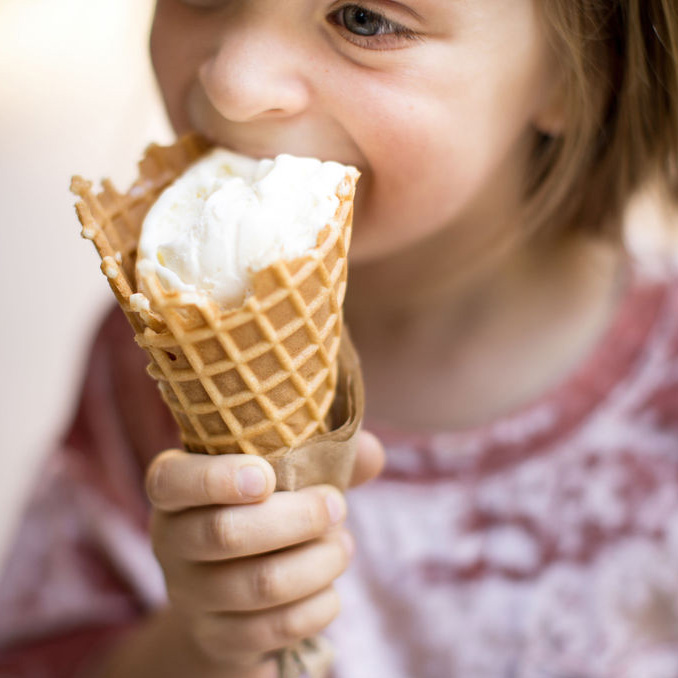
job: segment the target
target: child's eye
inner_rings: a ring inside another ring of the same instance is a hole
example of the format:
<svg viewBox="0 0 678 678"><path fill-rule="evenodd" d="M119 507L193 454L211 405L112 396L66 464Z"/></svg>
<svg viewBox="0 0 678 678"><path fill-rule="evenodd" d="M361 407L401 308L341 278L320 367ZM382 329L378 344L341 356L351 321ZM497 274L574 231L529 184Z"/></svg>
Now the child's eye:
<svg viewBox="0 0 678 678"><path fill-rule="evenodd" d="M395 45L400 38L410 39L418 37L413 31L388 19L382 15L357 4L352 4L344 6L330 14L328 18L330 22L344 30L348 40L360 46L375 49L386 49Z"/></svg>
<svg viewBox="0 0 678 678"><path fill-rule="evenodd" d="M337 12L337 16L341 21L341 25L352 33L362 36L372 36L389 32L390 24L383 16L355 5L342 8Z"/></svg>

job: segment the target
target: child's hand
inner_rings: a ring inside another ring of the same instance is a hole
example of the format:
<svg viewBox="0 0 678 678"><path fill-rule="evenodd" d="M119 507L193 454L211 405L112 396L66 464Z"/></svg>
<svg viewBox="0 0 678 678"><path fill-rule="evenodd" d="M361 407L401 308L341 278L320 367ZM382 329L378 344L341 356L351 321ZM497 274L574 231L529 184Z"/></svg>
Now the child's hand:
<svg viewBox="0 0 678 678"><path fill-rule="evenodd" d="M339 612L339 599L331 584L347 568L353 548L351 535L342 526L346 513L346 502L336 487L314 486L295 492L274 492L275 478L272 468L264 459L248 455L196 455L171 449L157 456L147 472L147 492L154 509L151 524L151 534L155 553L164 571L170 600L200 652L213 664L238 670L264 664L267 654L324 630ZM361 433L352 486L376 477L383 464L384 452L378 441L368 433Z"/></svg>

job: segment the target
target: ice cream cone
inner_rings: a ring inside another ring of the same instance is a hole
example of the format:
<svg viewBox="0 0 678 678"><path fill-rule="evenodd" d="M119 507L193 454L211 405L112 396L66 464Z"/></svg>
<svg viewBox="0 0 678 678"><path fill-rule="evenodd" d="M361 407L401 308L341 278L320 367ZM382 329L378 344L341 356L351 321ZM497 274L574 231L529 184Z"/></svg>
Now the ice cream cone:
<svg viewBox="0 0 678 678"><path fill-rule="evenodd" d="M253 275L253 292L240 308L225 311L205 296L168 292L154 273L143 276L143 294L138 290L135 269L138 242L145 215L162 191L210 148L208 144L197 135L186 136L170 147L150 146L139 166L139 177L127 193L120 195L109 181L103 181L102 192L94 193L90 182L75 176L70 189L82 199L76 205L84 237L92 240L102 260L101 268L135 332L136 340L150 355L149 373L157 380L163 397L179 425L185 446L191 451L213 453L245 452L264 456L274 465L279 490L294 490L315 483L331 483L344 490L349 483L364 406L362 379L358 359L343 325L342 304L346 290L347 254L351 233L353 181L341 198L336 218L341 228L321 230L314 254L289 261L280 261ZM333 658L328 642L316 636L278 653L281 678L326 677Z"/></svg>
<svg viewBox="0 0 678 678"><path fill-rule="evenodd" d="M92 240L102 260L102 269L135 331L137 341L151 356L149 372L158 382L161 393L179 425L184 443L189 451L213 453L241 452L261 455L273 460L317 433L325 433L337 383L337 366L343 326L342 306L347 280L347 250L350 243L354 181L345 187L336 216L341 228L321 230L313 256L278 262L253 275L253 292L239 309L223 310L205 295L167 291L155 274L149 273L143 280L144 294L138 291L135 273L136 249L144 216L163 189L209 149L207 142L192 134L169 147L151 146L140 164L140 176L126 195L118 193L108 180L103 182L103 192L94 194L91 183L75 176L70 189L82 199L76 206L84 237Z"/></svg>

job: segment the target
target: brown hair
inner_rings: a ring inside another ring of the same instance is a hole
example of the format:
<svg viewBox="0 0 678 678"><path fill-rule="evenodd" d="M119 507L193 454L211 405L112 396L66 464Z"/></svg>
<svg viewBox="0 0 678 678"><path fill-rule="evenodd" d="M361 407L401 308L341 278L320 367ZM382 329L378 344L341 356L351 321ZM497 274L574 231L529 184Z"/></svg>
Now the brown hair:
<svg viewBox="0 0 678 678"><path fill-rule="evenodd" d="M561 136L540 135L535 150L536 161L529 185L532 212L530 220L540 231L554 233L554 224L563 225L571 232L573 228L619 236L620 217L631 196L648 182L655 182L663 188L673 204L678 206L678 2L674 0L540 0L540 7L562 69L565 128Z"/></svg>

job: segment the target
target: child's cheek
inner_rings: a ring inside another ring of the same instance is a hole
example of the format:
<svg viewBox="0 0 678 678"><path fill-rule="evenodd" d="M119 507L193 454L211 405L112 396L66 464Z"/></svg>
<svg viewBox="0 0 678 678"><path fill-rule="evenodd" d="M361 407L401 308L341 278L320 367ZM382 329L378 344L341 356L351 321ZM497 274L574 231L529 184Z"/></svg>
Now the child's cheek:
<svg viewBox="0 0 678 678"><path fill-rule="evenodd" d="M188 8L178 3L159 0L156 6L149 44L151 61L158 85L171 123L176 132L180 134L191 129L188 105L189 100L188 93L197 75L199 67L207 57L212 38L207 32L203 23L196 23Z"/></svg>

